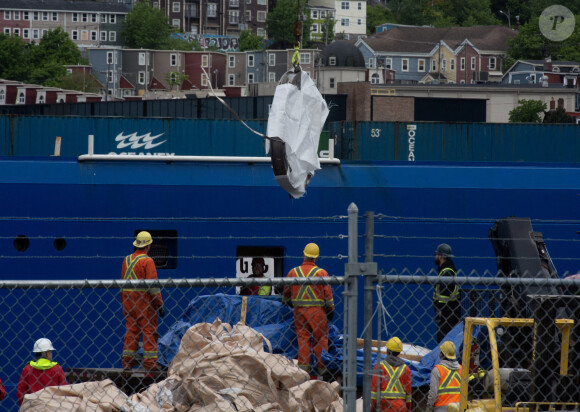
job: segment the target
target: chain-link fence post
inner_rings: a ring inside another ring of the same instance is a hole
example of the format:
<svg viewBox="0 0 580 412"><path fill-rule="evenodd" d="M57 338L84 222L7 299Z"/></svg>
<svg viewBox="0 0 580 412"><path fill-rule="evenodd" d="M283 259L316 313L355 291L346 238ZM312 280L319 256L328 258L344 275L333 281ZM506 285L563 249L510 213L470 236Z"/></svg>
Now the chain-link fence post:
<svg viewBox="0 0 580 412"><path fill-rule="evenodd" d="M355 203L351 203L348 208L348 261L345 272L345 328L345 335L343 353L347 354L343 363L343 375L344 379L343 388L345 411L350 412L355 412L356 408L356 397L357 393L356 376L357 325L357 313L358 281L357 276L360 272L358 270L358 208Z"/></svg>
<svg viewBox="0 0 580 412"><path fill-rule="evenodd" d="M373 299L373 285L376 280L376 268L373 273L370 266L373 260L374 246L374 212L370 211L366 213L365 251L364 280L364 342L363 351L364 355L363 360L363 410L367 411L370 410L372 370L372 361L371 354L373 330L372 323Z"/></svg>

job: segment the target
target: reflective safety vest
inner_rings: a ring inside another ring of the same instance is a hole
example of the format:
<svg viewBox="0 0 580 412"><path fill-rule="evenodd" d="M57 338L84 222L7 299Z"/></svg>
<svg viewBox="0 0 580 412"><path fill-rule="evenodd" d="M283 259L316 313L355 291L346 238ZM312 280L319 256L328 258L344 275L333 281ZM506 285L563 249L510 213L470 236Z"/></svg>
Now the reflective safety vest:
<svg viewBox="0 0 580 412"><path fill-rule="evenodd" d="M301 285L299 290L296 296L292 298L292 303L294 307L321 307L325 305L324 299L320 299L315 293L311 285ZM321 270L319 267L313 266L306 276L303 272L301 267L294 268L298 278L307 278L314 277L317 272Z"/></svg>
<svg viewBox="0 0 580 412"><path fill-rule="evenodd" d="M126 270L123 279L126 280L138 280L141 278L138 278L134 271L136 265L140 260L145 259L150 257L145 254L141 254L132 259L132 255L128 255L125 259L126 266ZM148 292L153 295L161 292L159 288L152 288L150 289L122 289L123 292Z"/></svg>
<svg viewBox="0 0 580 412"><path fill-rule="evenodd" d="M457 285L454 285L454 290L450 296L443 295L440 293L440 289L441 285L437 284L434 290L433 300L441 303L445 303L457 300L459 299L459 289ZM440 276L446 271L451 271L454 278L457 276L456 272L450 268L445 268L440 271L438 276Z"/></svg>
<svg viewBox="0 0 580 412"><path fill-rule="evenodd" d="M459 366L459 370L451 370L440 364L436 366L439 371L441 376L438 389L438 396L434 405L435 407L447 405L454 403L460 402L460 384L461 380L460 377L462 369L461 365Z"/></svg>
<svg viewBox="0 0 580 412"><path fill-rule="evenodd" d="M383 391L381 388L381 399L399 399L403 400L407 403L411 402L411 395L406 393L401 383L400 378L404 370L406 365L402 365L394 368L389 364L385 362L381 362L381 366L386 370L389 380L387 385ZM371 392L371 399L377 399L376 392Z"/></svg>
<svg viewBox="0 0 580 412"><path fill-rule="evenodd" d="M29 363L34 369L41 370L47 370L57 365L57 362L53 362L47 359L43 358L39 358L39 359L35 361L35 360L29 362Z"/></svg>

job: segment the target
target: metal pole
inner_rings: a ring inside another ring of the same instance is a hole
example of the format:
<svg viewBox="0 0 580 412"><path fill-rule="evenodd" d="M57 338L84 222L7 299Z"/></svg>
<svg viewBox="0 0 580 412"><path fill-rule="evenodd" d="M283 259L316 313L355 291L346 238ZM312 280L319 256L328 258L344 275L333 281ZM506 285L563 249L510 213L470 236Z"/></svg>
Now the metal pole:
<svg viewBox="0 0 580 412"><path fill-rule="evenodd" d="M357 228L358 220L358 208L355 203L351 203L348 208L348 254L349 260L346 266L345 293L345 309L347 313L345 315L346 326L345 331L344 348L342 352L346 354L343 364L343 392L346 412L356 412L356 353L357 327L356 323L357 319L357 304L358 286L357 282L358 238L358 232Z"/></svg>
<svg viewBox="0 0 580 412"><path fill-rule="evenodd" d="M372 339L372 310L373 306L372 303L373 283L374 279L371 272L365 271L364 282L364 322L365 328L363 354L364 352L363 365L363 411L370 411L371 391L372 365L371 353ZM365 256L365 263L371 263L373 259L374 231L374 212L366 212Z"/></svg>

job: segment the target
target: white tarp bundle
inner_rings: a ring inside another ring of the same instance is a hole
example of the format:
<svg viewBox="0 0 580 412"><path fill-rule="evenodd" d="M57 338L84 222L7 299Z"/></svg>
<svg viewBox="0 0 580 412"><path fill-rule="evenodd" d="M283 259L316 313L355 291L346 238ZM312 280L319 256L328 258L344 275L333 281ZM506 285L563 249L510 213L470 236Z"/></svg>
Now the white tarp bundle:
<svg viewBox="0 0 580 412"><path fill-rule="evenodd" d="M279 84L276 89L268 120L267 131L267 137L279 137L285 144L288 167L287 176L284 178L288 184L277 177L279 184L295 198L299 198L304 195L306 187L315 170L320 169L318 154L319 137L329 112L328 106L309 75L302 71L296 73L292 71L285 74L290 79L289 83ZM299 81L295 81L294 76L300 76ZM267 140L266 151L269 152L269 145Z"/></svg>
<svg viewBox="0 0 580 412"><path fill-rule="evenodd" d="M110 380L47 388L25 397L21 411L57 411L96 412L115 411L138 412L293 412L343 412L343 404L339 394L339 384L309 380L309 375L298 367L295 362L284 357L264 351L264 337L252 328L239 324L233 327L218 320L211 324L202 322L193 326L183 336L179 350L168 371L168 378L150 386L142 392L127 398ZM357 411L362 411L362 400L357 400Z"/></svg>

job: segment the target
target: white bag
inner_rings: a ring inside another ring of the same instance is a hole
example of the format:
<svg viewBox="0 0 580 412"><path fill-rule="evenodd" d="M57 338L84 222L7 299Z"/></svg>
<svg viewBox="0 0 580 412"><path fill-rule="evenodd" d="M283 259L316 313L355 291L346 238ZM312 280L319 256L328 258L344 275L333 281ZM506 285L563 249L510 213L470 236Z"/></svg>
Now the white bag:
<svg viewBox="0 0 580 412"><path fill-rule="evenodd" d="M278 182L293 198L299 198L304 195L306 187L315 171L321 168L317 154L320 134L329 112L328 106L309 75L302 71L296 73L292 70L285 74L276 89L268 120L267 131L267 137L279 138L284 142L285 154L285 164L281 173L277 173L273 156L274 171ZM271 153L270 147L277 143L266 140L266 152Z"/></svg>

